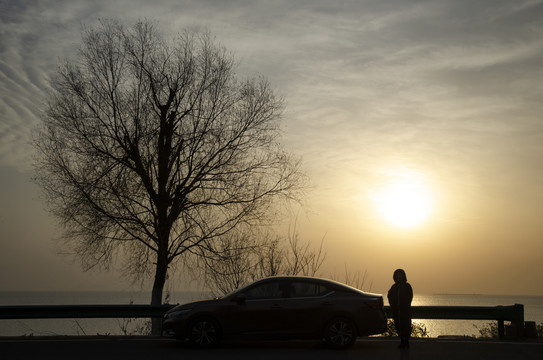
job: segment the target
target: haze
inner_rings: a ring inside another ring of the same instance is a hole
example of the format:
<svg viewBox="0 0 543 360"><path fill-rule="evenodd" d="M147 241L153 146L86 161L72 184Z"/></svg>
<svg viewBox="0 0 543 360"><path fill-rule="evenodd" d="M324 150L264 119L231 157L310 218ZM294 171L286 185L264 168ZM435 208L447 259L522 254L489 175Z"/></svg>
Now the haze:
<svg viewBox="0 0 543 360"><path fill-rule="evenodd" d="M29 180L32 174L31 130L39 123L39 112L59 60L74 55L79 44L82 25L92 26L101 18L117 18L128 23L142 17L158 21L165 34L187 29L207 29L240 60L240 76L265 75L286 101L283 141L287 150L301 157L312 184L305 206L296 213L301 238L318 244L323 237L328 256L321 275L343 274L346 268L351 272L367 272L366 290L383 293L389 288L395 268L404 268L416 292L543 295L543 284L538 277L543 271L543 89L543 1L471 0L415 1L396 0L344 1L105 1L5 1L0 6L0 290L128 290L131 286L116 273L82 272L79 265L60 255L53 239L60 235L54 220L44 211L38 190ZM407 227L388 221L376 205L375 194L390 184L414 183L425 195L430 205L423 218ZM173 284L169 288L180 289L185 285Z"/></svg>

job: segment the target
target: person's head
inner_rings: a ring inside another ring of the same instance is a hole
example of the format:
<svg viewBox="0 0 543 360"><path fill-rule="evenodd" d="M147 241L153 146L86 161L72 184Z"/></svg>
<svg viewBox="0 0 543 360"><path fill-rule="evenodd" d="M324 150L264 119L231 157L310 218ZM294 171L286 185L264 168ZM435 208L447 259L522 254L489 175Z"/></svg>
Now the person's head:
<svg viewBox="0 0 543 360"><path fill-rule="evenodd" d="M405 271L402 269L398 269L394 271L393 278L395 282L396 283L400 283L407 282L407 279Z"/></svg>

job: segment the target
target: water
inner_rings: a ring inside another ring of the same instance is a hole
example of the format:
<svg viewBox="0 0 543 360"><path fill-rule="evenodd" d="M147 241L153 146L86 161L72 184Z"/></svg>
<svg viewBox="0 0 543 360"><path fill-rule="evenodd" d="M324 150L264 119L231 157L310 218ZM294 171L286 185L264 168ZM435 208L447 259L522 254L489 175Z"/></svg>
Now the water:
<svg viewBox="0 0 543 360"><path fill-rule="evenodd" d="M24 319L20 320L0 320L0 336L32 335L36 336L43 335L119 335L137 333L148 324L146 319ZM0 292L0 305L57 305L80 304L149 304L151 295L147 292ZM462 295L425 295L415 294L413 301L413 306L490 306L523 304L525 312L525 321L534 321L538 324L543 323L543 296L537 296ZM436 337L442 335L479 335L478 327L485 327L491 321L455 320L415 320L414 321L425 326L430 337ZM170 295L169 303L173 304L187 302L210 297L206 294L201 292L175 292Z"/></svg>

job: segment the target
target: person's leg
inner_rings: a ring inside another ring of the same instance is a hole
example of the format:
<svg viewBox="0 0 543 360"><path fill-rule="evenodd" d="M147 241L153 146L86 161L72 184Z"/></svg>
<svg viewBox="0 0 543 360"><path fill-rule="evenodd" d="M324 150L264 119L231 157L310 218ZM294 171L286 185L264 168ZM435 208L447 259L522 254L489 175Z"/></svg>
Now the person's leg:
<svg viewBox="0 0 543 360"><path fill-rule="evenodd" d="M394 328L395 328L397 334L400 339L400 345L397 347L402 348L403 348L403 335L401 323L400 319L398 316L394 316L393 319Z"/></svg>
<svg viewBox="0 0 543 360"><path fill-rule="evenodd" d="M400 348L408 348L409 346L409 340L411 333L411 319L405 318L404 319L400 318L399 321L399 329L399 333L401 341L400 346Z"/></svg>

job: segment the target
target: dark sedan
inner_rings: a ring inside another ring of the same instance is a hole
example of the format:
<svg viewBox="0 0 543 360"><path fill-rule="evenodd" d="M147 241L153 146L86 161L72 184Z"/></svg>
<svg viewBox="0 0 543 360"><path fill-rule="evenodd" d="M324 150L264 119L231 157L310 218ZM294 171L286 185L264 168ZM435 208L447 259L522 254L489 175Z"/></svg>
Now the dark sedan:
<svg viewBox="0 0 543 360"><path fill-rule="evenodd" d="M356 337L382 333L386 331L386 316L383 310L383 299L381 295L367 293L337 282L323 279L306 277L273 277L257 281L220 299L195 302L176 306L165 314L163 335L184 340L188 339L194 344L200 347L211 347L224 338L238 337L258 339L323 339L333 348L347 348L355 342Z"/></svg>

